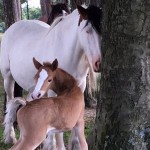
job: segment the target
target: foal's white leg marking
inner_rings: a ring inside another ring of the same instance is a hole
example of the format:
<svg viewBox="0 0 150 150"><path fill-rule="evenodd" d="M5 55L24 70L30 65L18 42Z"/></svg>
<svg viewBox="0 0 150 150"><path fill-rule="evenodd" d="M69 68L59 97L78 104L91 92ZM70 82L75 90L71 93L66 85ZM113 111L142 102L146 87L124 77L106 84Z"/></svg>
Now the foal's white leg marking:
<svg viewBox="0 0 150 150"><path fill-rule="evenodd" d="M48 76L47 72L46 72L43 68L39 74L39 77L35 88L32 95L34 99L35 98L39 98L38 96L39 90L41 95L40 97L44 95L46 93L44 91L40 91L41 88L45 80Z"/></svg>

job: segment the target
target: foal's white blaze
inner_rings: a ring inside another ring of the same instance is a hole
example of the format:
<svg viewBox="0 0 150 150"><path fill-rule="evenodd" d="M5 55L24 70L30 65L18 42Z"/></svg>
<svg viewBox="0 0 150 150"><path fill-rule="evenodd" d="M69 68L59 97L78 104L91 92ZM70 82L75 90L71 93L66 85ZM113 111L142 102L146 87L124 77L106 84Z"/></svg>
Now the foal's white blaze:
<svg viewBox="0 0 150 150"><path fill-rule="evenodd" d="M34 90L32 94L32 97L35 99L42 97L45 93L45 91L40 90L45 80L48 76L47 70L46 72L43 68L39 74L39 77L36 85Z"/></svg>

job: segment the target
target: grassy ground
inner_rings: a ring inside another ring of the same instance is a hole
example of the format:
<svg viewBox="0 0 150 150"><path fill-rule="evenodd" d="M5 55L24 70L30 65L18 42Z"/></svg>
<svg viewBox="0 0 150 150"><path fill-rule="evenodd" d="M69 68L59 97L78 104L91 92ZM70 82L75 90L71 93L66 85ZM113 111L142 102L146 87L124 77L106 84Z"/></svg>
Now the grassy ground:
<svg viewBox="0 0 150 150"><path fill-rule="evenodd" d="M3 120L3 109L4 99L4 95L3 80L1 74L0 75L0 150L7 150L12 146L10 145L5 145L3 142L3 138L2 140L3 136L3 133L4 129L2 124ZM88 123L86 123L85 131L86 137L88 136L91 130L93 122L93 121L92 119L90 123L88 120ZM70 132L66 132L68 133L65 133L64 138L65 136L65 143L67 143L70 135ZM0 32L0 42L1 40L2 35Z"/></svg>

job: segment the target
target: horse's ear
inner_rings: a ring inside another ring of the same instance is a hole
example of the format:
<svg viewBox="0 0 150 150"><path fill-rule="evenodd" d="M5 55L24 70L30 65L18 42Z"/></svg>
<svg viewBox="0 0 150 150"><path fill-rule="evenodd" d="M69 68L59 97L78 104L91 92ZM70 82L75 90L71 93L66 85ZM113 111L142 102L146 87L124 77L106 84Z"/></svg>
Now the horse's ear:
<svg viewBox="0 0 150 150"><path fill-rule="evenodd" d="M53 71L57 69L58 65L58 61L59 60L55 59L52 64L52 69Z"/></svg>
<svg viewBox="0 0 150 150"><path fill-rule="evenodd" d="M80 19L81 18L85 20L89 19L88 18L88 14L87 9L86 9L79 5L77 5L77 8L80 15Z"/></svg>
<svg viewBox="0 0 150 150"><path fill-rule="evenodd" d="M42 65L43 64L39 63L33 56L33 63L36 69L38 70Z"/></svg>

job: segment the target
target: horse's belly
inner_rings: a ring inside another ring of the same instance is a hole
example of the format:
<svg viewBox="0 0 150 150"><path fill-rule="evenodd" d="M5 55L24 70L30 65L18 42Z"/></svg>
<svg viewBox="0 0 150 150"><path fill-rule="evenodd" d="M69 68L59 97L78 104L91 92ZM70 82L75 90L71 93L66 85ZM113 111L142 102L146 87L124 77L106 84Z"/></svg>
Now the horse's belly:
<svg viewBox="0 0 150 150"><path fill-rule="evenodd" d="M21 57L19 53L16 49L16 51L13 52L13 50L10 54L10 70L12 75L14 79L21 87L27 91L30 91L30 93L33 89L35 84L34 81L34 76L36 72L36 70L33 64L33 60L32 62L33 57L31 55L27 56L22 50L22 54ZM20 52L21 54L21 51Z"/></svg>

